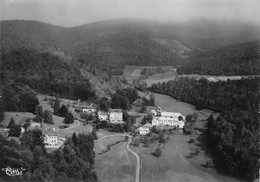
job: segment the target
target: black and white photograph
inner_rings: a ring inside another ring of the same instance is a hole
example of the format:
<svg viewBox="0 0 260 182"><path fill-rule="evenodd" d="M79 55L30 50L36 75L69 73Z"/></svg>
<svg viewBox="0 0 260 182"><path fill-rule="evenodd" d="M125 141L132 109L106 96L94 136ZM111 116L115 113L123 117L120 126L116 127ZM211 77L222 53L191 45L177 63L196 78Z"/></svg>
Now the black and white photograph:
<svg viewBox="0 0 260 182"><path fill-rule="evenodd" d="M0 0L0 182L259 182L260 165L260 0Z"/></svg>

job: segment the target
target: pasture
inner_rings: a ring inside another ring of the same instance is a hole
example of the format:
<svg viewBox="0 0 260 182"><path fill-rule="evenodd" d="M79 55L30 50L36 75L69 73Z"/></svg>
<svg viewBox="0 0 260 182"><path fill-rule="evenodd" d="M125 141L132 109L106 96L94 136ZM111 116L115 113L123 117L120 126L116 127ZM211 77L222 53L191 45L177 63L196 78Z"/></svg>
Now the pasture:
<svg viewBox="0 0 260 182"><path fill-rule="evenodd" d="M101 155L97 155L95 158L95 172L96 170L98 176L98 180L101 182L134 182L135 176L136 163L136 159L134 155L129 152L126 148L127 144L127 142L122 142L111 147L111 150Z"/></svg>
<svg viewBox="0 0 260 182"><path fill-rule="evenodd" d="M123 76L125 77L128 82L132 82L134 79L138 79L140 77L141 73L144 68L160 68L158 67L165 69L170 69L173 67L171 66L138 66L126 65L123 72Z"/></svg>
<svg viewBox="0 0 260 182"><path fill-rule="evenodd" d="M160 106L163 110L171 112L178 112L185 116L186 116L195 112L199 113L198 114L198 118L201 119L206 119L208 118L210 114L212 114L216 116L219 114L213 111L204 109L205 110L197 111L194 105L179 101L169 96L161 94L153 93L155 97L155 105ZM140 92L139 91L139 95L141 95L144 93Z"/></svg>
<svg viewBox="0 0 260 182"><path fill-rule="evenodd" d="M146 82L148 87L149 87L153 84L159 83L159 82L163 83L161 82L166 82L170 80L174 80L176 78L177 74L175 71L168 71L164 73L162 73L154 74L148 77L148 78L144 80Z"/></svg>
<svg viewBox="0 0 260 182"><path fill-rule="evenodd" d="M27 119L34 118L35 116L34 114L27 112L4 112L4 119L1 123L3 126L7 127L9 123L11 118L13 118L14 119L16 124L24 124Z"/></svg>
<svg viewBox="0 0 260 182"><path fill-rule="evenodd" d="M190 139L190 136L184 135L172 135L169 139L165 144L161 144L160 149L161 147L162 153L158 158L150 154L160 145L156 143L151 144L148 148L142 146L138 147L131 146L131 148L139 154L141 158L141 181L144 182L181 182L217 182L221 181L226 182L232 182L237 180L228 177L217 174L214 169L202 169L201 165L205 163L209 158L203 153L203 151L198 161L195 157L192 164L187 157L192 151L189 143L186 142Z"/></svg>
<svg viewBox="0 0 260 182"><path fill-rule="evenodd" d="M104 136L100 138L97 140L95 140L95 153L98 155L103 153L103 152L107 150L107 146L109 146L121 141L122 141L126 138L123 136L118 136L114 135L116 136Z"/></svg>

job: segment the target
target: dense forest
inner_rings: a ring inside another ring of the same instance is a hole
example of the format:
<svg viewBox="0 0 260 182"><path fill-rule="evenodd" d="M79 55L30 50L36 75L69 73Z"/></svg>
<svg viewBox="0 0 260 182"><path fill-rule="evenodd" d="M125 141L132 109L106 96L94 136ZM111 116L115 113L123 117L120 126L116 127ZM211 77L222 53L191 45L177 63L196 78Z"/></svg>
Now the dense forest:
<svg viewBox="0 0 260 182"><path fill-rule="evenodd" d="M1 110L3 111L7 111L26 112L34 112L35 108L39 103L36 92L35 92L28 86L24 84L18 83L8 83L10 84L6 84L3 89L2 100L2 106Z"/></svg>
<svg viewBox="0 0 260 182"><path fill-rule="evenodd" d="M11 177L6 175L4 171L0 173L0 181L21 181L82 181L91 182L97 181L97 174L93 171L94 163L94 157L95 155L93 150L94 144L93 136L80 134L68 139L65 143L63 147L50 154L46 153L43 141L43 136L41 130L34 130L30 131L26 131L21 138L21 145L12 140L10 141L0 135L0 168L2 169L10 166L13 168L24 168L23 174L18 176Z"/></svg>
<svg viewBox="0 0 260 182"><path fill-rule="evenodd" d="M198 53L191 57L189 63L184 65L178 69L178 74L197 74L206 75L204 74L213 75L260 75L260 60L259 55L260 51L259 46L259 41L254 41L256 42L251 42L238 44L234 45L203 53Z"/></svg>
<svg viewBox="0 0 260 182"><path fill-rule="evenodd" d="M39 51L47 51L61 54L82 60L82 61L98 68L107 68L117 75L122 74L123 67L126 65L170 65L175 66L184 64L185 60L180 58L178 54L173 51L171 46L163 45L154 40L160 39L169 40L171 43L177 41L187 46L192 50L210 50L225 46L243 42L256 40L259 36L259 27L248 24L242 24L235 22L213 22L202 20L194 21L183 23L165 23L153 21L149 21L134 19L124 19L120 20L115 20L105 21L87 24L80 26L67 28L34 21L21 21L17 20L7 21L1 21L1 40L2 50L10 51L10 50L23 48L30 49L35 49Z"/></svg>
<svg viewBox="0 0 260 182"><path fill-rule="evenodd" d="M80 72L79 68L72 63L63 61L60 57L45 52L45 53L38 52L34 50L22 49L18 49L10 51L3 51L1 57L2 62L0 79L3 84L13 83L11 82L25 84L37 91L43 93L47 93L51 95L58 95L69 98L86 100L87 99L92 99L96 97L93 87L88 80L84 79Z"/></svg>
<svg viewBox="0 0 260 182"><path fill-rule="evenodd" d="M209 147L212 149L213 153L214 163L221 172L229 174L251 181L257 178L259 174L259 122L259 117L258 112L260 101L259 90L260 78L238 80L234 81L220 82L210 82L206 79L177 78L176 80L152 85L149 89L152 91L169 95L179 100L191 103L195 105L197 109L207 108L218 111L222 113L219 118L210 117L208 121L208 131L207 129Z"/></svg>
<svg viewBox="0 0 260 182"><path fill-rule="evenodd" d="M115 92L112 96L111 104L111 108L116 109L130 110L132 108L132 104L138 97L138 93L136 89L129 87L128 88L120 89Z"/></svg>

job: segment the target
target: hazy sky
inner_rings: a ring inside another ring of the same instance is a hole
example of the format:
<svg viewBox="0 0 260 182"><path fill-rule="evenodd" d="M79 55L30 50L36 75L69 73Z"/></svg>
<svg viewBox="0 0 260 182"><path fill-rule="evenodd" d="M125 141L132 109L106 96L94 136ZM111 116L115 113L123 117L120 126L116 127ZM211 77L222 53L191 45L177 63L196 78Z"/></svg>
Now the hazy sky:
<svg viewBox="0 0 260 182"><path fill-rule="evenodd" d="M121 18L134 18L151 19L173 21L180 21L203 17L206 18L211 18L225 20L236 19L236 20L260 23L260 0L0 0L0 12L1 10L0 20L18 19L37 20L47 22L53 24L67 26L74 26L101 20Z"/></svg>

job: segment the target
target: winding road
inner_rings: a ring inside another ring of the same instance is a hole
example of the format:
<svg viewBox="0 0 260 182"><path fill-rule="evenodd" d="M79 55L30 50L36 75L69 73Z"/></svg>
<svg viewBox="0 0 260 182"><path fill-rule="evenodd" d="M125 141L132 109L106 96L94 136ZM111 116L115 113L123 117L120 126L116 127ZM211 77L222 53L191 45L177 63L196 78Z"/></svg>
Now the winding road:
<svg viewBox="0 0 260 182"><path fill-rule="evenodd" d="M103 136L97 140L99 140L107 137L123 136L127 136L128 138L128 142L126 146L126 149L136 157L137 161L136 167L136 171L135 182L139 182L140 180L140 165L141 167L140 160L141 162L139 155L129 147L130 144L132 140L132 136L128 134L113 134L111 135L107 135ZM97 141L96 139L95 143Z"/></svg>
<svg viewBox="0 0 260 182"><path fill-rule="evenodd" d="M132 136L127 135L129 138L127 145L127 150L131 152L131 153L135 155L136 159L137 159L136 172L135 182L139 182L140 178L140 159L139 155L130 148L129 145L130 144L132 140Z"/></svg>

